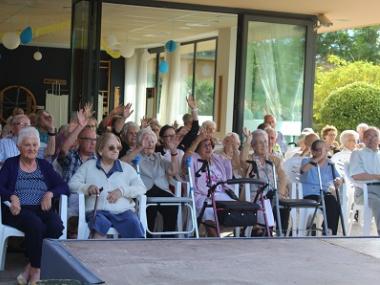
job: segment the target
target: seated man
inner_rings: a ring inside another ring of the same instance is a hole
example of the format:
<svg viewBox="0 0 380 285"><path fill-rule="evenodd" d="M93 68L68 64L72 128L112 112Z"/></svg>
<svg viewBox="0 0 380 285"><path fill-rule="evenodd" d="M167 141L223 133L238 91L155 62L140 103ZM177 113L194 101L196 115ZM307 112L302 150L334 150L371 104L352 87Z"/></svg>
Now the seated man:
<svg viewBox="0 0 380 285"><path fill-rule="evenodd" d="M374 127L370 127L363 133L363 141L366 146L362 149L353 151L350 160L350 176L354 179L365 183L372 182L380 182L380 155L378 147L380 134L378 129ZM368 202L376 222L378 235L380 235L380 185L368 185ZM362 201L363 197L361 189L356 189L355 194L355 202L359 203L363 203Z"/></svg>

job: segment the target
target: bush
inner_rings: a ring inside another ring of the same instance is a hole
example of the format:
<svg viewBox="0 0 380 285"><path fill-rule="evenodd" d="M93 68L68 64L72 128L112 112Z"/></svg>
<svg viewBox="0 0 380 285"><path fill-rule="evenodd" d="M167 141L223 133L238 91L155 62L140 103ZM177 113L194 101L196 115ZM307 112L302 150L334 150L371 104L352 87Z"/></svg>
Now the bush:
<svg viewBox="0 0 380 285"><path fill-rule="evenodd" d="M340 88L330 94L324 101L320 110L321 120L322 124L330 124L336 126L339 130L352 129L356 129L357 124L364 122L370 125L379 126L380 124L380 88L370 84L362 82L356 82Z"/></svg>

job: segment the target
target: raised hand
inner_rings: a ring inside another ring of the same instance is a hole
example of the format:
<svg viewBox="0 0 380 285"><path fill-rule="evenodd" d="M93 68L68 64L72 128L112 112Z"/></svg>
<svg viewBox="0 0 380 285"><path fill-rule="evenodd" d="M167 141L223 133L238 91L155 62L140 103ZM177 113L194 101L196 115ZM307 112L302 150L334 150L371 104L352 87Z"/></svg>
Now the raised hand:
<svg viewBox="0 0 380 285"><path fill-rule="evenodd" d="M126 119L126 118L130 117L130 115L135 111L132 109L132 105L133 104L129 103L124 107L123 113L123 117Z"/></svg>
<svg viewBox="0 0 380 285"><path fill-rule="evenodd" d="M146 128L149 126L151 119L147 118L144 116L143 117L140 121L140 127L141 129Z"/></svg>
<svg viewBox="0 0 380 285"><path fill-rule="evenodd" d="M83 108L83 112L84 114L87 119L91 118L95 112L93 109L93 104L91 103L86 103Z"/></svg>
<svg viewBox="0 0 380 285"><path fill-rule="evenodd" d="M124 106L120 105L116 107L110 112L110 114L111 116L116 115L118 115L123 114L124 110Z"/></svg>
<svg viewBox="0 0 380 285"><path fill-rule="evenodd" d="M192 109L196 109L197 107L197 103L195 99L192 95L188 95L190 96L186 97L186 99L188 106Z"/></svg>
<svg viewBox="0 0 380 285"><path fill-rule="evenodd" d="M43 112L40 118L42 125L46 127L49 132L54 132L55 130L53 118L48 112Z"/></svg>
<svg viewBox="0 0 380 285"><path fill-rule="evenodd" d="M243 129L243 134L245 138L246 143L250 143L252 140L252 134L250 130L245 127Z"/></svg>
<svg viewBox="0 0 380 285"><path fill-rule="evenodd" d="M84 127L87 125L88 121L89 116L88 118L84 109L80 109L82 110L77 111L77 120L78 124L82 127Z"/></svg>

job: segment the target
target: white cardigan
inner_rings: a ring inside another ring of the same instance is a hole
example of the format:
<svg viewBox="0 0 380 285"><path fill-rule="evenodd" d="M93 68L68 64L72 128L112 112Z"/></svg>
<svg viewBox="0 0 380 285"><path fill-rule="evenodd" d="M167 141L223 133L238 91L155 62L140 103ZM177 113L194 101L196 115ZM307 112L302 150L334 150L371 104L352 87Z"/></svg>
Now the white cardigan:
<svg viewBox="0 0 380 285"><path fill-rule="evenodd" d="M96 159L88 161L81 165L77 172L73 175L68 184L71 191L74 192L84 193L86 196L86 212L94 210L95 199L95 195L89 196L88 189L90 185L94 185L99 188L103 187L103 190L100 195L98 201L98 210L104 210L116 214L130 210L135 211L135 204L132 198L136 198L138 196L146 193L146 187L138 175L133 167L124 162L120 161L123 172L115 171L108 179L103 170L96 168ZM122 193L122 197L117 200L116 203L110 203L106 200L108 193L116 189L118 187Z"/></svg>

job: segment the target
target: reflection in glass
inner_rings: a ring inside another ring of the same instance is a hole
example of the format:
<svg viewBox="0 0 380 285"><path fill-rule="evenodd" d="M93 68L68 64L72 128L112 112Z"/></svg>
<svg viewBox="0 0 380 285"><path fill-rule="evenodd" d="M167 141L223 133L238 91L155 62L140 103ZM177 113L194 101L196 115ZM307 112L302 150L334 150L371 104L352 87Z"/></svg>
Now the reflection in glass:
<svg viewBox="0 0 380 285"><path fill-rule="evenodd" d="M271 114L275 116L278 122L278 129L285 135L296 135L300 134L302 114L302 104L304 81L305 49L306 26L281 24L258 22L249 22L247 52L244 122L244 126L254 129L262 122L264 114Z"/></svg>

